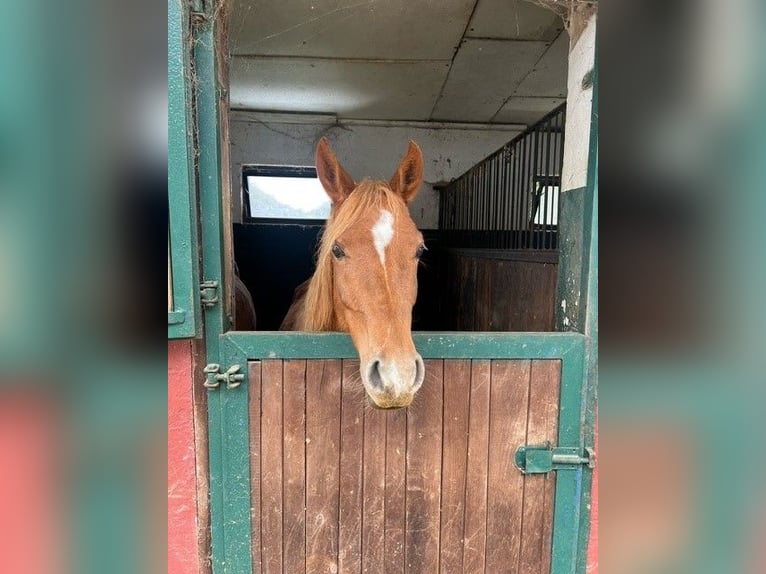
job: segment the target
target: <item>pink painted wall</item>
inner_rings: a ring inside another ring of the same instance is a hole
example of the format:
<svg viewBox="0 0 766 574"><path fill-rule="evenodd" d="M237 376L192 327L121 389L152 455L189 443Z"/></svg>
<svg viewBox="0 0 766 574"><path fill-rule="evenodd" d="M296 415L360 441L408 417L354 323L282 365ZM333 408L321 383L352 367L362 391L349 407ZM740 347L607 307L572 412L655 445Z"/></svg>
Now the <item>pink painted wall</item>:
<svg viewBox="0 0 766 574"><path fill-rule="evenodd" d="M6 389L0 401L0 487L0 572L13 573L43 574L60 571L65 553L63 549L67 542L64 536L66 522L62 513L63 508L62 477L66 476L61 445L62 430L57 406L42 393L24 389Z"/></svg>
<svg viewBox="0 0 766 574"><path fill-rule="evenodd" d="M200 570L198 547L198 534L196 480L196 463L192 385L193 373L192 342L188 341L170 341L168 347L168 574L198 574Z"/></svg>
<svg viewBox="0 0 766 574"><path fill-rule="evenodd" d="M598 572L598 513L598 465L593 473L591 506L591 522L586 571L587 574L597 574ZM596 424L595 435L595 444L597 456L598 456L598 427Z"/></svg>

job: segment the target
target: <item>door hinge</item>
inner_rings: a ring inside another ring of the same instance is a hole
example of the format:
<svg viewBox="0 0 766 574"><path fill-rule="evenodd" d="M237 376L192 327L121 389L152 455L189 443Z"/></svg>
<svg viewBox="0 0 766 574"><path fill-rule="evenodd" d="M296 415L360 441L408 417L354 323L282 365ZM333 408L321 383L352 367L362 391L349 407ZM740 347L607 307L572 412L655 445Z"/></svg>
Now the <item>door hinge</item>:
<svg viewBox="0 0 766 574"><path fill-rule="evenodd" d="M575 447L554 447L549 445L537 446L521 445L515 453L515 465L523 474L534 474L547 473L554 470L572 470L584 466L593 469L596 463L594 449L587 447L583 449Z"/></svg>
<svg viewBox="0 0 766 574"><path fill-rule="evenodd" d="M212 280L205 281L200 284L200 296L202 305L209 308L214 306L219 302L218 291L219 282Z"/></svg>
<svg viewBox="0 0 766 574"><path fill-rule="evenodd" d="M227 389L231 389L239 387L244 379L244 374L238 374L242 367L239 365L233 365L224 372L221 372L221 365L212 363L205 366L203 371L206 375L206 379L203 384L207 389L218 389L221 383L225 383Z"/></svg>

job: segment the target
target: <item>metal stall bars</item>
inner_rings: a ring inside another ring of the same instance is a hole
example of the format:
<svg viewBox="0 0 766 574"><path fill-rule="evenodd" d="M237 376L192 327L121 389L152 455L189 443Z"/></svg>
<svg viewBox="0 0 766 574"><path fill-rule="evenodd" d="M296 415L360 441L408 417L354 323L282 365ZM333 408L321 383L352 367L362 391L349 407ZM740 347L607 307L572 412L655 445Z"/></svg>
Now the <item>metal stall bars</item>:
<svg viewBox="0 0 766 574"><path fill-rule="evenodd" d="M560 182L563 159L566 103L563 103L532 126L450 183L441 191L439 225L444 246L512 250L558 250L558 215Z"/></svg>

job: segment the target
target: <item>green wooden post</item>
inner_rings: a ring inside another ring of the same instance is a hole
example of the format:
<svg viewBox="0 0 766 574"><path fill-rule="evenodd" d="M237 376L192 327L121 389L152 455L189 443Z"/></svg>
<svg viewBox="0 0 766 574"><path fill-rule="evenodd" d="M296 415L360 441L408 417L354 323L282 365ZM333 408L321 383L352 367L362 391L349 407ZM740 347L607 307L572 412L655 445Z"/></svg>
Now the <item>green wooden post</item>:
<svg viewBox="0 0 766 574"><path fill-rule="evenodd" d="M225 312L224 257L223 239L224 221L222 209L220 113L217 66L217 51L226 48L216 45L217 27L223 24L215 2L204 2L194 16L193 56L195 65L197 138L199 150L197 163L202 226L203 280L218 282L217 303L204 308L206 355L210 363L219 363L224 371L232 365L233 355L221 348L220 337L229 327ZM231 389L224 383L208 391L208 418L212 562L215 573L251 573L251 541L248 413L247 408L247 384Z"/></svg>
<svg viewBox="0 0 766 574"><path fill-rule="evenodd" d="M594 42L593 67L584 71L583 78L573 78L583 91L592 90L592 101L587 136L588 146L587 173L585 186L562 190L560 197L559 236L560 253L556 313L557 330L583 333L585 337L584 358L580 388L581 444L590 447L594 445L594 433L596 402L598 343L598 210L597 202L598 134L598 63L597 36ZM575 482L561 485L561 494L566 498L575 497L578 502L574 508L559 508L559 484L562 474L557 477L556 509L554 521L562 519L577 521L577 536L574 541L558 535L561 531L554 527L553 549L554 553L553 572L585 572L590 524L590 507L592 476L590 469L579 469ZM583 145L575 139L584 135L566 133L567 145ZM570 74L577 68L570 63ZM596 27L595 16L591 25Z"/></svg>
<svg viewBox="0 0 766 574"><path fill-rule="evenodd" d="M187 4L172 0L168 1L168 178L170 267L173 304L168 313L168 338L196 337L201 333L200 320L197 219L193 164L192 128L194 124L191 116L190 63L190 24Z"/></svg>

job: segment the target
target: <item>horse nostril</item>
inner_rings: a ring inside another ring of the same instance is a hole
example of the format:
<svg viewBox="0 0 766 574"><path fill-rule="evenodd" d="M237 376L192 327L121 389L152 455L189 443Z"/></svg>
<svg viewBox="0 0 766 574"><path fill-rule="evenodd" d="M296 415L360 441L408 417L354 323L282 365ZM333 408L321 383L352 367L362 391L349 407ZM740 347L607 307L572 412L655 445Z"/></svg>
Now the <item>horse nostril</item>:
<svg viewBox="0 0 766 574"><path fill-rule="evenodd" d="M374 388L381 389L383 388L383 383L382 378L380 372L380 360L374 360L371 364L369 369L368 378L370 383Z"/></svg>
<svg viewBox="0 0 766 574"><path fill-rule="evenodd" d="M415 380L413 388L413 392L418 390L422 384L424 380L425 371L424 364L422 358L418 355L415 362L416 364L416 373Z"/></svg>

